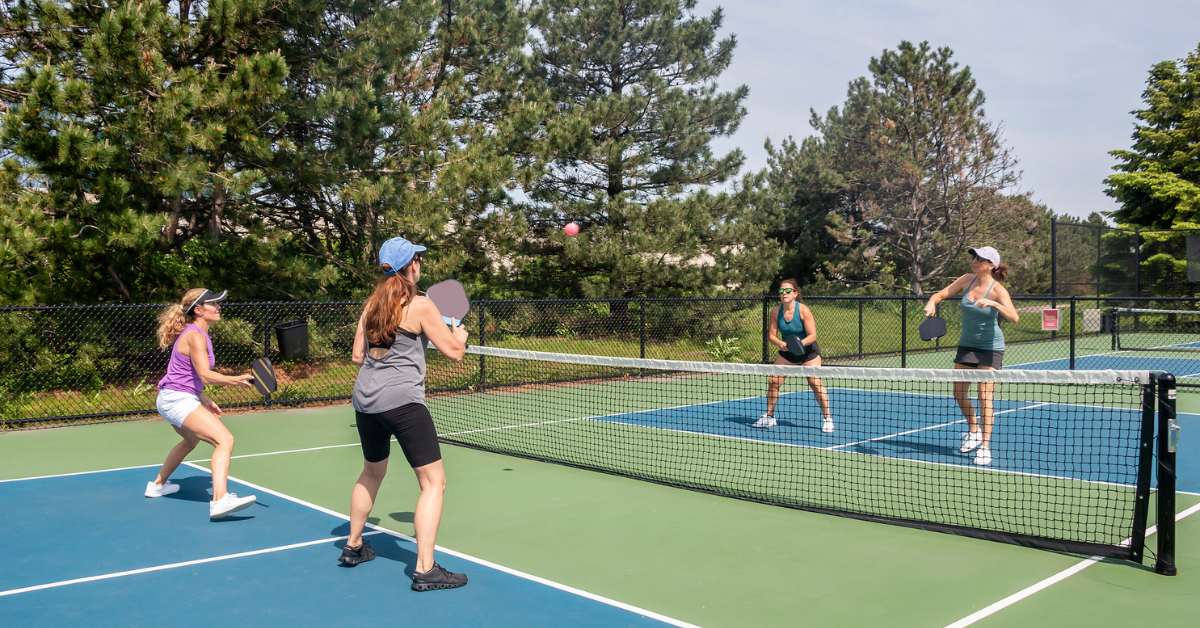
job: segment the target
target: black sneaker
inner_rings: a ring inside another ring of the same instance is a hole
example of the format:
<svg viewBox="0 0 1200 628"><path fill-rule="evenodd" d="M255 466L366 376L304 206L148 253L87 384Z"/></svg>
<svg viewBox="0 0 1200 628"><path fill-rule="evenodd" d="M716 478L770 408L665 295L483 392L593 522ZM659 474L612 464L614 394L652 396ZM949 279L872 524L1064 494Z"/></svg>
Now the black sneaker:
<svg viewBox="0 0 1200 628"><path fill-rule="evenodd" d="M462 587L467 583L467 576L463 574L450 572L435 563L429 571L422 573L414 573L411 589L419 592Z"/></svg>
<svg viewBox="0 0 1200 628"><path fill-rule="evenodd" d="M374 550L370 547L370 542L364 539L361 545L356 548L352 548L348 545L344 546L343 551L338 561L347 566L352 567L357 565L374 559L376 554Z"/></svg>

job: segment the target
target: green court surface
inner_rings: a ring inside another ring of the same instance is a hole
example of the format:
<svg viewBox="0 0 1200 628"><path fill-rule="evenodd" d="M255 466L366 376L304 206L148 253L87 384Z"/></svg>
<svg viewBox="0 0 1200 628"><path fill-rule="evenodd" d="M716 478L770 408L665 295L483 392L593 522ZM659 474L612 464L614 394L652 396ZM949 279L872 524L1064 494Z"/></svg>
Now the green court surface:
<svg viewBox="0 0 1200 628"><path fill-rule="evenodd" d="M700 626L947 626L1084 562L1088 558L748 502L568 467L443 445L449 485L438 545ZM1178 522L1177 577L1155 575L1150 557L1146 566L1104 560L976 621L977 626L1057 626L1155 622L1186 626L1195 621L1200 584L1200 513ZM362 466L352 410L348 406L228 415L224 419L238 440L230 475L341 513L348 511L349 493ZM158 463L178 438L164 421L156 420L0 433L0 480ZM409 535L418 487L402 458L396 456L374 509L372 522ZM1181 512L1200 503L1200 495L1180 494L1177 508ZM210 449L202 444L190 459L203 462ZM140 498L141 485L130 487L131 498ZM45 527L52 538L55 522L48 520ZM443 592L448 605L456 593ZM1150 536L1148 555L1157 537Z"/></svg>

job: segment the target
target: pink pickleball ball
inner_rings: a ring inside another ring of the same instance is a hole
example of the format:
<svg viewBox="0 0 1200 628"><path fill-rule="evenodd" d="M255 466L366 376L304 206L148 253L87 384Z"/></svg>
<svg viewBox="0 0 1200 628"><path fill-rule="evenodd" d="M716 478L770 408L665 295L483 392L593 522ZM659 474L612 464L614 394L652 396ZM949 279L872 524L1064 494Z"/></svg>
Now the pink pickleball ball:
<svg viewBox="0 0 1200 628"><path fill-rule="evenodd" d="M578 224L574 222L572 222L565 225L564 230L566 234L572 236L578 233L580 228Z"/></svg>

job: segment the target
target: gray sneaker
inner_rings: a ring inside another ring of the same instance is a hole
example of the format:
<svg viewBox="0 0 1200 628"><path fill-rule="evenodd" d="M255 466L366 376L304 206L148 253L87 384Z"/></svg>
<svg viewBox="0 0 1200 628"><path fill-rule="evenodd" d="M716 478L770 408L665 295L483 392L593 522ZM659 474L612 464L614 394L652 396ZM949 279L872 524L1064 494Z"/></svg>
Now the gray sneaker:
<svg viewBox="0 0 1200 628"><path fill-rule="evenodd" d="M435 563L429 571L422 573L414 573L411 589L420 592L461 587L468 583L466 574L452 573Z"/></svg>

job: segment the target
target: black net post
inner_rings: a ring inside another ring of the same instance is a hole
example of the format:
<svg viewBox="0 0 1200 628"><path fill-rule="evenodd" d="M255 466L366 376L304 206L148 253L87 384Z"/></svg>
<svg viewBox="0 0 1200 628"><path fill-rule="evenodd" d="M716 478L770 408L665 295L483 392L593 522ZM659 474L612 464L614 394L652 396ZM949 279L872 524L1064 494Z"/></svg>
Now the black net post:
<svg viewBox="0 0 1200 628"><path fill-rule="evenodd" d="M1076 301L1073 295L1070 300L1070 311L1069 316L1070 322L1069 361L1069 370L1075 370L1076 342L1076 323L1075 319L1076 307Z"/></svg>
<svg viewBox="0 0 1200 628"><path fill-rule="evenodd" d="M1147 383L1143 388L1142 417L1138 449L1138 465L1135 508L1130 546L1132 553L1131 560L1142 563L1147 523L1149 500L1153 470L1154 436L1157 399L1155 386L1156 378L1149 377Z"/></svg>
<svg viewBox="0 0 1200 628"><path fill-rule="evenodd" d="M1177 575L1174 558L1175 550L1175 524L1176 448L1178 432L1178 426L1176 422L1176 391L1175 378L1170 372L1158 375L1158 467L1157 472L1158 504L1158 545L1155 572L1164 575Z"/></svg>

